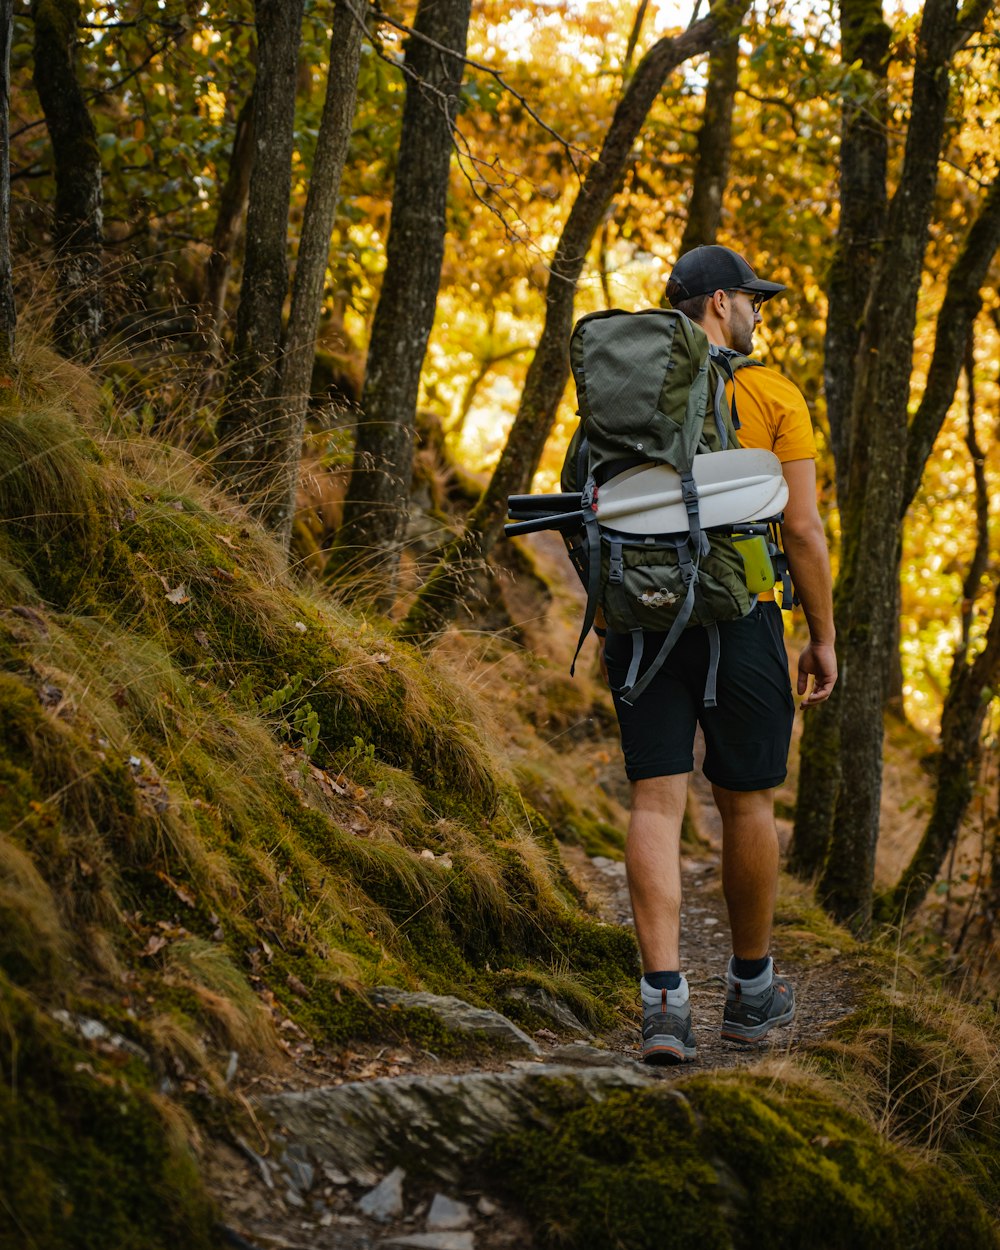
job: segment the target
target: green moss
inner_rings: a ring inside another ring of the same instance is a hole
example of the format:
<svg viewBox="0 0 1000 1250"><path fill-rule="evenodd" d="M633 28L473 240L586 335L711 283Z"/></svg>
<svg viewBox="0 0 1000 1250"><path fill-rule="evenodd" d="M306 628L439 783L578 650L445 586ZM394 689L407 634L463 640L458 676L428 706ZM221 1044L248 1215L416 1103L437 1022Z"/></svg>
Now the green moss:
<svg viewBox="0 0 1000 1250"><path fill-rule="evenodd" d="M750 1250L762 1243L790 1250L811 1244L834 1250L877 1244L889 1250L910 1250L911 1246L985 1247L998 1245L995 1229L973 1194L948 1172L887 1143L817 1090L806 1086L779 1088L771 1081L736 1076L731 1079L695 1078L678 1087L614 1093L595 1106L559 1108L554 1129L537 1128L500 1139L488 1158L489 1174L503 1176L506 1192L529 1210L547 1245L570 1245L576 1250L661 1250L663 1245L697 1244L708 1250Z"/></svg>
<svg viewBox="0 0 1000 1250"><path fill-rule="evenodd" d="M203 1250L216 1246L211 1209L203 1194L194 1161L171 1136L146 1092L74 1046L22 996L0 980L0 1208L0 1247L17 1250L27 1245L65 1247L69 1250L154 1250L182 1246Z"/></svg>

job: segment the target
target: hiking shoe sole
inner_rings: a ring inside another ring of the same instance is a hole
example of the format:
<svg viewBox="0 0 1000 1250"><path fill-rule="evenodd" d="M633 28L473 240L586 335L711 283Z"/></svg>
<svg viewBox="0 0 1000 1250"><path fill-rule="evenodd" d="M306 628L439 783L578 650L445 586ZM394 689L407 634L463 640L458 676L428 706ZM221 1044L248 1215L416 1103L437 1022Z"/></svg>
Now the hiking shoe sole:
<svg viewBox="0 0 1000 1250"><path fill-rule="evenodd" d="M643 1038L642 1053L642 1061L647 1064L667 1066L692 1061L696 1058L696 1045L688 1044L678 1037L666 1033L653 1035L648 1039Z"/></svg>

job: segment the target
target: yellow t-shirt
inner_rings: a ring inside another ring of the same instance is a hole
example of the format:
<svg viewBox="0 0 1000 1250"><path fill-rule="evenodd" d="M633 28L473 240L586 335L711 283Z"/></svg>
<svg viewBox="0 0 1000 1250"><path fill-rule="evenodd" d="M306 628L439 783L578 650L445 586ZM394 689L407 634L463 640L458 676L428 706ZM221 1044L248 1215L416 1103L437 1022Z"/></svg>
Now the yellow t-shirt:
<svg viewBox="0 0 1000 1250"><path fill-rule="evenodd" d="M738 436L741 446L773 451L782 463L816 457L814 434L806 401L796 386L777 372L762 366L744 366L735 373L737 413L740 421ZM759 595L760 601L772 601L776 596L769 590ZM731 400L733 383L727 383L727 399Z"/></svg>
<svg viewBox="0 0 1000 1250"><path fill-rule="evenodd" d="M773 451L782 463L817 457L811 420L805 400L798 388L779 373L766 367L748 365L738 370L735 375L737 412L741 425L737 435L742 446ZM727 383L727 398L731 400L733 383Z"/></svg>

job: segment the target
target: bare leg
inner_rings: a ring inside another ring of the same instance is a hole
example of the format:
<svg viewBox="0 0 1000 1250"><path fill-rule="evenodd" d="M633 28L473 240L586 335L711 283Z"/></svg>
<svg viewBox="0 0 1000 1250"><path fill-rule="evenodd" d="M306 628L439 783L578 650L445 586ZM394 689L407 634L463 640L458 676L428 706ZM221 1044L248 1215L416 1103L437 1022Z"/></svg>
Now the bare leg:
<svg viewBox="0 0 1000 1250"><path fill-rule="evenodd" d="M633 783L631 812L625 858L631 900L644 971L678 970L681 891L680 862L680 838L687 793L688 773L642 780Z"/></svg>
<svg viewBox="0 0 1000 1250"><path fill-rule="evenodd" d="M731 927L733 951L737 957L748 960L763 958L769 953L776 895L779 860L779 846L773 811L774 791L735 792L713 785L714 796L723 822L723 851L722 866L723 886Z"/></svg>

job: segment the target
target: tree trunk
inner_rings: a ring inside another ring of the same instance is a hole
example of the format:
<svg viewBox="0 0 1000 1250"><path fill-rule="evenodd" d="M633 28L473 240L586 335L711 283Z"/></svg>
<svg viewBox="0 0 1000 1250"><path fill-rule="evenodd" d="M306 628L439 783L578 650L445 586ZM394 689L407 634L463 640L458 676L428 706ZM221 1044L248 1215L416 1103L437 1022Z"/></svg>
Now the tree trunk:
<svg viewBox="0 0 1000 1250"><path fill-rule="evenodd" d="M883 244L887 206L887 140L886 129L888 52L890 32L882 17L881 0L841 0L841 64L856 67L842 101L840 165L840 218L835 252L829 275L824 384L831 445L834 454L838 499L846 499L850 450L847 434L862 316L866 304L872 268ZM795 821L789 856L790 870L807 880L816 876L824 866L831 838L840 782L840 697L845 677L841 671L840 685L829 702L809 710L803 724Z"/></svg>
<svg viewBox="0 0 1000 1250"><path fill-rule="evenodd" d="M285 499L276 512L273 528L286 549L290 546L309 391L315 357L316 337L321 315L330 244L343 171L351 136L364 29L344 0L337 0L334 10L326 94L305 210L282 361L280 392L283 408L282 426L277 431L277 453L284 458L278 465L278 497Z"/></svg>
<svg viewBox="0 0 1000 1250"><path fill-rule="evenodd" d="M850 412L855 376L855 363L872 271L884 244L888 205L887 186L888 61L891 32L883 17L881 0L841 0L841 64L852 68L842 99L840 161L840 215L836 246L827 282L828 312L825 345L824 389L832 450L834 454L839 499L846 496L850 458Z"/></svg>
<svg viewBox="0 0 1000 1250"><path fill-rule="evenodd" d="M990 186L981 209L949 274L944 297L938 318L934 349L923 396L910 427L906 457L901 519L915 498L925 466L952 403L963 362L966 344L982 305L982 288L1000 243L1000 176Z"/></svg>
<svg viewBox="0 0 1000 1250"><path fill-rule="evenodd" d="M585 178L565 224L550 270L543 330L529 369L515 421L492 479L471 516L466 533L446 547L402 625L402 634L416 641L428 641L451 621L468 572L490 551L502 532L508 495L528 490L569 376L568 343L572 328L575 288L595 233L625 170L636 139L667 75L686 60L707 50L720 35L739 21L744 9L743 0L730 0L677 37L661 39L645 54L616 110L599 156Z"/></svg>
<svg viewBox="0 0 1000 1250"><path fill-rule="evenodd" d="M819 888L824 903L836 918L865 933L870 925L882 775L883 681L894 625L897 538L904 492L908 406L917 297L922 274L949 95L948 63L956 35L954 0L926 0L917 45L912 108L900 182L890 208L887 232L892 245L876 261L858 356L849 430L850 454L847 495L841 502L843 545L836 597L838 638L842 664L840 707L845 729L840 739L842 775L851 783L839 786L833 841Z"/></svg>
<svg viewBox="0 0 1000 1250"><path fill-rule="evenodd" d="M739 75L739 35L734 33L716 43L709 56L709 73L687 219L678 255L702 245L714 244L721 221L724 192L728 182L731 147L733 110Z"/></svg>
<svg viewBox="0 0 1000 1250"><path fill-rule="evenodd" d="M992 184L950 274L939 314L933 356L923 396L904 443L903 463L894 448L895 473L903 480L897 528L919 489L924 467L953 401L969 332L984 300L980 292L1000 243L1000 180ZM799 875L814 876L824 864L834 826L840 767L844 757L839 750L841 701L832 699L830 704L810 711L801 742L799 793L789 864ZM872 423L862 426L858 444L858 476L868 476ZM912 331L908 340L884 338L884 353L909 363L914 338ZM888 673L899 663L898 648L893 640L880 649ZM894 597L898 597L900 550L897 538L891 563L895 579ZM850 680L841 634L841 693ZM839 465L839 479L850 477L855 457L851 454L851 465ZM887 627L896 638L897 609ZM858 680L874 680L874 671L866 668ZM841 499L849 501L851 487L843 485ZM854 297L864 303L868 297L858 290ZM876 542L890 542L875 529ZM828 359L828 376L837 369ZM838 595L838 605L844 604L846 596ZM865 541L874 541L868 528ZM901 413L896 429L906 420ZM893 243L893 256L901 255ZM879 522L858 521L867 526ZM839 614L839 632L844 628ZM862 585L857 594L866 595Z"/></svg>
<svg viewBox="0 0 1000 1250"><path fill-rule="evenodd" d="M255 97L252 88L237 117L227 179L222 191L212 241L212 249L205 271L200 326L205 349L213 358L221 353L221 330L233 253L240 236L249 193L251 174L254 162L255 138L254 119Z"/></svg>
<svg viewBox="0 0 1000 1250"><path fill-rule="evenodd" d="M0 371L7 371L12 364L15 346L16 320L10 242L10 152L9 129L10 57L13 28L13 0L0 0Z"/></svg>
<svg viewBox="0 0 1000 1250"><path fill-rule="evenodd" d="M976 431L976 392L974 376L974 335L970 332L966 342L964 361L967 380L967 443L975 477L976 544L963 585L961 634L954 653L949 686L942 712L941 737L934 805L918 847L895 889L880 903L880 919L899 924L918 907L941 870L945 858L955 843L978 777L982 754L982 725L990 701L985 692L994 688L1000 671L1000 606L995 599L984 648L970 666L967 662L974 609L989 562L989 491L985 469L985 454L979 446Z"/></svg>
<svg viewBox="0 0 1000 1250"><path fill-rule="evenodd" d="M90 359L102 340L104 316L101 280L103 235L103 199L100 158L95 131L76 73L76 50L80 0L32 0L31 10L35 25L34 80L52 144L56 188L54 242L57 265L59 306L55 321L55 338L63 354Z"/></svg>
<svg viewBox="0 0 1000 1250"><path fill-rule="evenodd" d="M974 792L981 756L981 730L989 702L987 691L993 689L1000 673L1000 603L995 599L984 648L971 665L956 661L942 713L941 742L934 805L918 847L905 871L880 912L883 919L899 923L919 906L940 871L946 856L954 843Z"/></svg>
<svg viewBox="0 0 1000 1250"><path fill-rule="evenodd" d="M251 175L246 227L246 245L232 363L229 371L228 394L218 426L220 449L215 463L232 491L266 525L272 525L286 502L279 490L278 467L284 463L284 452L276 443L278 357L283 307L288 285L287 256L287 223L290 197L297 67L303 0L255 0L258 64L254 95L254 128L257 154Z"/></svg>
<svg viewBox="0 0 1000 1250"><path fill-rule="evenodd" d="M417 36L409 38L406 55L407 86L387 248L387 263L370 339L353 469L330 568L358 594L369 595L385 608L391 604L400 552L408 521L420 376L435 313L444 250L448 182L470 14L470 0L420 0L413 29L436 43L436 48Z"/></svg>

